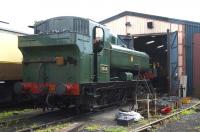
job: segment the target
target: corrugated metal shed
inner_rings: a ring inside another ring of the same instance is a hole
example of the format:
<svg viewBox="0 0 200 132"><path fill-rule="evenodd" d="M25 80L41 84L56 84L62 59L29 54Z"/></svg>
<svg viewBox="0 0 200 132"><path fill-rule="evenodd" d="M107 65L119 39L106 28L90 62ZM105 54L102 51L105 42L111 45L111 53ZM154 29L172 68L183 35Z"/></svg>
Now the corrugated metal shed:
<svg viewBox="0 0 200 132"><path fill-rule="evenodd" d="M199 97L200 97L200 80L199 82L200 76L200 61L199 57L200 51L200 33L195 33L193 39L193 89L194 87L193 92L194 96Z"/></svg>
<svg viewBox="0 0 200 132"><path fill-rule="evenodd" d="M104 24L112 21L116 19L120 18L124 16L136 16L146 18L158 20L162 21L175 23L180 24L187 24L185 23L190 24L196 25L195 24L199 25L200 23L186 20L182 20L178 19L170 18L159 16L146 14L134 12L126 11L125 11L121 13L111 17L104 20L100 21L101 24Z"/></svg>
<svg viewBox="0 0 200 132"><path fill-rule="evenodd" d="M200 31L200 24L198 25L196 24L186 23L185 26L186 24L185 29L185 36L186 44L185 42L186 49L185 47L186 51L186 73L188 77L188 94L191 95L193 91L193 71L192 73L193 69L193 47L192 49L193 45L193 37L195 33L199 33Z"/></svg>
<svg viewBox="0 0 200 132"><path fill-rule="evenodd" d="M195 33L200 33L200 23L198 22L189 21L185 20L182 20L170 18L158 16L145 14L141 13L132 12L128 11L126 11L101 21L99 22L103 24L109 23L117 19L119 19L126 16L135 16L140 17L146 19L152 19L157 20L174 24L180 24L184 26L183 40L185 44L184 43L185 52L185 56L184 58L186 70L186 75L188 76L187 85L188 91L188 95L192 95L193 91L193 55L193 37Z"/></svg>

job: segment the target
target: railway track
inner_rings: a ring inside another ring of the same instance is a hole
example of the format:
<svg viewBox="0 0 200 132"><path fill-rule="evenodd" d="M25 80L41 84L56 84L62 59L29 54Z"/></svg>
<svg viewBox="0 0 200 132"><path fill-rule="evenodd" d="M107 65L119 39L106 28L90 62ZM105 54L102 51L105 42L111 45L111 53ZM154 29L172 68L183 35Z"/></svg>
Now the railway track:
<svg viewBox="0 0 200 132"><path fill-rule="evenodd" d="M50 120L44 123L42 123L38 125L35 126L29 125L26 126L28 127L17 129L14 131L21 132L30 132L42 129L47 128L50 126L55 126L55 125L67 123L74 120L79 119L90 116L103 113L104 112L118 108L118 106L114 106L112 107L104 108L99 111L95 112L91 112L83 113L79 115L73 113L69 115L68 116L61 119ZM195 107L196 106L200 105L200 102L197 103L189 107L179 111L171 114L162 118L159 119L151 122L145 125L144 125L132 130L134 132L138 132L143 131L150 128L155 125L159 123L164 121L165 120L172 118L172 117L177 115L186 110L188 110ZM30 115L30 117L14 119L13 120L9 120L0 122L0 126L4 126L13 122L17 122L16 123L25 121L31 119L29 118L36 118L32 116L32 117ZM59 112L59 110L51 112L47 112L43 113L47 115L45 115L45 118L50 118L48 117L51 113L54 114L55 114ZM61 116L64 113L60 113ZM41 119L43 118L39 118L37 119ZM34 122L31 123L34 124ZM70 112L65 112L68 113ZM82 126L77 126L80 127Z"/></svg>
<svg viewBox="0 0 200 132"><path fill-rule="evenodd" d="M113 110L111 109L115 109L118 107L116 106L112 106L114 107L110 107L99 110L101 111L91 112L84 113L80 115L75 114L77 115L73 115L63 119L58 120L45 123L43 123L43 124L32 127L29 127L18 130L15 132L30 132L35 131L41 129L48 128L46 127L53 126L59 124L63 124L73 120L79 119L87 116L91 116L95 114L100 114L106 111ZM82 125L83 124L79 125L75 128L73 129L76 129L82 126Z"/></svg>
<svg viewBox="0 0 200 132"><path fill-rule="evenodd" d="M148 129L152 127L152 126L164 121L165 120L166 120L178 115L184 111L191 109L199 105L200 105L200 101L195 104L189 107L179 111L171 114L167 116L157 120L151 122L147 124L137 128L130 132L140 132Z"/></svg>
<svg viewBox="0 0 200 132"><path fill-rule="evenodd" d="M35 110L30 112L26 112L20 115L18 116L20 117L16 117L12 118L11 116L11 118L0 121L0 127L9 126L11 124L16 124L20 122L22 122L29 119L41 114L46 114L54 111L51 111L43 112L42 109L38 109L40 110Z"/></svg>
<svg viewBox="0 0 200 132"><path fill-rule="evenodd" d="M37 130L46 128L53 125L64 123L68 122L73 119L77 118L77 116L72 116L70 117L56 121L45 123L42 124L37 126L33 127L24 128L20 130L17 130L17 132L31 132Z"/></svg>
<svg viewBox="0 0 200 132"><path fill-rule="evenodd" d="M27 119L27 117L25 118L21 118L11 119L0 121L0 127L7 126L10 124L15 123L17 123L26 119Z"/></svg>

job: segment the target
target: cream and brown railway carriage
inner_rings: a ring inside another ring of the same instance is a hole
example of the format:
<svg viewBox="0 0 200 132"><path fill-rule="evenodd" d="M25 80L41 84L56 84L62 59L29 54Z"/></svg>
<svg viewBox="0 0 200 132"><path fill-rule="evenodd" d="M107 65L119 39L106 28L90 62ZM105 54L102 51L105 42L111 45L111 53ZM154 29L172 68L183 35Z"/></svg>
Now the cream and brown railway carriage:
<svg viewBox="0 0 200 132"><path fill-rule="evenodd" d="M13 88L12 86L16 81L21 80L21 76L22 64L21 66L22 59L22 55L19 49L18 48L18 36L27 35L24 33L20 32L3 27L2 28L0 24L0 103L5 102L12 100L13 95L12 94Z"/></svg>

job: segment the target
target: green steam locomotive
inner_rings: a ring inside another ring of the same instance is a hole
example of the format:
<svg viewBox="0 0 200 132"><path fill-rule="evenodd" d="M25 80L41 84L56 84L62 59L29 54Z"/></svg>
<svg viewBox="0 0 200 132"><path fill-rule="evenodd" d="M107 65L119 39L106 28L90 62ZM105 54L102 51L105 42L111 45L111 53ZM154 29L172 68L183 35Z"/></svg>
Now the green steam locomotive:
<svg viewBox="0 0 200 132"><path fill-rule="evenodd" d="M15 92L18 94L24 94L29 95L33 98L50 106L62 108L74 105L78 108L89 109L99 108L126 101L133 98L137 81L138 71L142 76L149 68L149 57L146 53L137 51L133 49L128 49L122 39L112 35L107 27L91 20L77 17L66 16L64 17L58 17L39 22L36 23L34 27L34 35L22 36L19 37L19 48L23 55L23 83L16 83L15 88Z"/></svg>

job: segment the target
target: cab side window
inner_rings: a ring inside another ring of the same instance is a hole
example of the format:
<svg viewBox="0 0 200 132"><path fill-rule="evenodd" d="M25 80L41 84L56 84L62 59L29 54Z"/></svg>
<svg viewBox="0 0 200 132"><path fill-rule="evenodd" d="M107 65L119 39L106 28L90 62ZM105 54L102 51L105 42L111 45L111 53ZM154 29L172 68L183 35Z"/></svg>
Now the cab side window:
<svg viewBox="0 0 200 132"><path fill-rule="evenodd" d="M102 50L104 46L104 33L103 29L99 27L95 27L93 30L93 50L94 52L98 52L102 51Z"/></svg>

